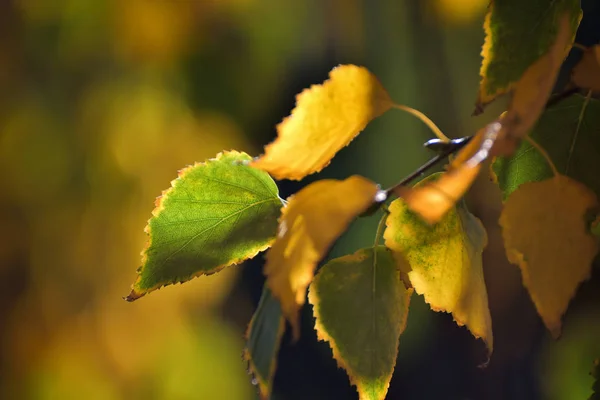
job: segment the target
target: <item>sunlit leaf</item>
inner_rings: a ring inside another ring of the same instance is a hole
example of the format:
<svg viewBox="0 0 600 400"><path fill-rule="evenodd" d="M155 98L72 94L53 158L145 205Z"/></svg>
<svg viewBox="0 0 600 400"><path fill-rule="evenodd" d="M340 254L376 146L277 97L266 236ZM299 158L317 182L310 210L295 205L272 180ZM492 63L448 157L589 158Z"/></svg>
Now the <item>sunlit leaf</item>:
<svg viewBox="0 0 600 400"><path fill-rule="evenodd" d="M294 337L299 338L299 309L305 303L306 289L312 280L318 263L326 254L335 241L344 233L353 219L365 211L374 201L378 188L374 183L360 176L352 176L344 180L321 180L307 186L290 198L280 219L278 235L276 240L266 256L265 273L267 277L267 284L273 294L281 303L283 315L289 320L294 330Z"/></svg>
<svg viewBox="0 0 600 400"><path fill-rule="evenodd" d="M596 45L585 50L581 59L572 71L572 81L579 87L593 90L597 92L600 91L600 45Z"/></svg>
<svg viewBox="0 0 600 400"><path fill-rule="evenodd" d="M328 342L338 365L346 370L352 384L356 386L361 400L381 400L385 398L396 362L399 338L405 327L412 288L407 290L401 280L392 255L383 245L376 248L362 249L353 254L332 260L320 269L309 289L309 301L312 305L316 320L315 327L319 339Z"/></svg>
<svg viewBox="0 0 600 400"><path fill-rule="evenodd" d="M342 65L330 71L330 79L321 85L314 85L297 96L296 109L277 126L278 138L272 143L265 147L265 154L251 165L269 172L275 179L288 179L299 180L308 175L319 171L329 164L334 155L345 146L373 119L387 111L393 104L387 93L376 78L365 68L352 65Z"/></svg>
<svg viewBox="0 0 600 400"><path fill-rule="evenodd" d="M277 358L285 325L279 302L273 297L269 288L265 286L262 293L257 310L254 314L246 332L247 343L244 352L244 359L248 362L249 370L258 386L261 398L268 399L271 393L272 389L273 378L276 370Z"/></svg>
<svg viewBox="0 0 600 400"><path fill-rule="evenodd" d="M544 149L550 157L558 171L586 185L600 196L600 176L597 172L600 168L600 101L578 95L574 95L545 110L529 136ZM528 182L541 181L553 177L552 169L541 153L527 141L523 141L515 154L509 158L499 157L494 162L492 168L496 180L506 200L520 185Z"/></svg>
<svg viewBox="0 0 600 400"><path fill-rule="evenodd" d="M591 271L591 264L598 251L598 242L589 232L587 218L590 211L598 207L596 195L584 185L563 175L559 175L540 182L530 182L522 185L507 199L500 218L507 255L510 261L521 267L524 285L528 290L537 309L545 324L556 338L561 332L561 317L565 312L580 283L589 278Z"/></svg>
<svg viewBox="0 0 600 400"><path fill-rule="evenodd" d="M402 199L396 199L389 207L390 214L387 220L387 228L384 235L386 246L395 252L396 256L400 261L405 258L411 266L408 276L412 285L417 293L422 295L433 310L451 313L458 325L465 325L475 337L483 339L491 355L493 348L492 328L487 293L482 266L482 252L487 243L487 234L480 221L468 211L462 202L452 209L436 225L429 225L411 211ZM427 178L418 185L427 185L431 181L440 178L440 173Z"/></svg>
<svg viewBox="0 0 600 400"><path fill-rule="evenodd" d="M156 201L156 207L146 229L150 239L142 254L142 265L138 271L138 277L127 300L132 301L162 286L186 281L196 276L214 273L225 267L252 257L269 247L275 236L278 216L282 205L276 185L268 174L245 165L251 158L248 154L232 151L221 153L214 159L188 167L179 172L179 177L172 182L172 187L164 192Z"/></svg>
<svg viewBox="0 0 600 400"><path fill-rule="evenodd" d="M580 0L530 0L525 2L518 0L491 1L485 21L484 26L486 36L482 51L482 62L480 74L482 78L476 104L476 112L482 112L484 106L499 96L510 91L521 78L527 69L531 68L541 57L548 53L557 41L556 37L561 18L566 15L570 40L572 40L581 16ZM564 58L566 54L567 46L560 49Z"/></svg>

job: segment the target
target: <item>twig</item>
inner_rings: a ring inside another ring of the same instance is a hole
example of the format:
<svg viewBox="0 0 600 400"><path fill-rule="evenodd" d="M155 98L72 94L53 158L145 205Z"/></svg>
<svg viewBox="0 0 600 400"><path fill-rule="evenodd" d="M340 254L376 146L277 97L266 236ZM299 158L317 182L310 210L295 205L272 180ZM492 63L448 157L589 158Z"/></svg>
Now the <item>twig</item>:
<svg viewBox="0 0 600 400"><path fill-rule="evenodd" d="M462 148L471 140L472 136L464 138L460 138L463 140L458 140L450 142L454 145L449 145L446 149L425 163L412 173L393 186L385 190L386 198L395 190L401 186L404 186L420 176L439 163Z"/></svg>

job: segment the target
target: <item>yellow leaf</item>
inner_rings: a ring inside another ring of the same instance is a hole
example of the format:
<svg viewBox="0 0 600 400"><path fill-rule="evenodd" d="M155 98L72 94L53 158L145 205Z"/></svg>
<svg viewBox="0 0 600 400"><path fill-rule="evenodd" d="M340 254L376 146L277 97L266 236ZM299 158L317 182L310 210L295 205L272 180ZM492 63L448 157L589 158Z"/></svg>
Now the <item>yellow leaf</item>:
<svg viewBox="0 0 600 400"><path fill-rule="evenodd" d="M572 81L579 87L589 89L595 91L600 91L600 45L596 45L585 50L582 58L573 70Z"/></svg>
<svg viewBox="0 0 600 400"><path fill-rule="evenodd" d="M318 172L328 165L336 153L348 144L373 119L379 116L392 107L393 103L388 94L376 78L365 68L352 65L341 65L331 71L329 80L320 85L314 85L297 96L296 106L292 113L277 126L278 138L272 143L265 147L265 154L251 164L268 172L277 179L286 179L299 180L310 174Z"/></svg>
<svg viewBox="0 0 600 400"><path fill-rule="evenodd" d="M374 201L378 186L367 179L359 176L352 176L344 180L321 180L308 185L292 197L284 209L280 219L278 237L266 255L265 273L267 277L267 284L276 298L280 301L283 314L291 323L295 338L299 338L299 328L298 313L305 300L307 288L313 278L318 263L326 254L335 241L347 228L353 219L365 211Z"/></svg>
<svg viewBox="0 0 600 400"><path fill-rule="evenodd" d="M497 151L496 155L508 156L513 154L516 149L520 139L526 136L533 127L543 111L557 78L561 65L571 46L573 39L573 34L570 24L569 16L565 14L559 19L558 30L555 40L548 52L529 67L515 85L511 100L503 122L504 127L500 135L501 142L515 142L510 146L505 145Z"/></svg>
<svg viewBox="0 0 600 400"><path fill-rule="evenodd" d="M474 336L484 341L491 355L493 348L492 324L482 266L482 252L487 243L487 234L479 219L469 213L465 206L461 203L448 212L440 222L434 225L428 225L410 211L408 206L401 198L391 203L389 208L390 214L387 219L387 228L384 235L386 246L392 250L400 263L405 258L411 269L408 274L411 283L417 293L423 295L426 301L434 311L451 312L458 325L466 325ZM439 174L428 178L418 185L429 185L431 181L438 178Z"/></svg>
<svg viewBox="0 0 600 400"><path fill-rule="evenodd" d="M586 221L586 214L598 206L596 195L584 185L563 175L557 175L550 179L539 182L531 182L521 185L507 200L500 218L508 260L521 267L524 285L528 290L537 309L545 324L556 338L560 335L562 316L565 312L580 283L589 278L592 261L599 250L597 240L589 233Z"/></svg>

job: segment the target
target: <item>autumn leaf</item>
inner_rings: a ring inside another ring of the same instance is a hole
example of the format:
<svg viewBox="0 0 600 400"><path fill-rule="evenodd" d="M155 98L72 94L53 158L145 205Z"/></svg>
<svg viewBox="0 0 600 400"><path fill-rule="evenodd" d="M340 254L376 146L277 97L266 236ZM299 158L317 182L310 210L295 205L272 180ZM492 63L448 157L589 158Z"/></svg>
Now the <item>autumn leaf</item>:
<svg viewBox="0 0 600 400"><path fill-rule="evenodd" d="M280 304L272 295L269 289L265 286L262 293L257 310L254 314L246 332L246 337L247 341L243 357L248 363L250 372L258 385L260 395L262 399L268 399L272 391L273 378L276 370L277 357L285 327Z"/></svg>
<svg viewBox="0 0 600 400"><path fill-rule="evenodd" d="M481 222L466 209L464 203L457 204L436 225L429 225L411 211L403 199L397 199L389 205L390 214L387 219L387 228L384 235L386 246L394 252L400 263L405 258L411 266L408 276L412 285L417 293L423 295L426 301L434 311L451 312L458 325L465 325L475 337L484 340L490 355L493 350L493 340L491 320L482 266L482 252L487 243L487 234ZM435 174L418 183L417 188L441 178L442 174Z"/></svg>
<svg viewBox="0 0 600 400"><path fill-rule="evenodd" d="M503 94L510 92L525 73L530 68L544 55L552 52L551 48L556 44L560 22L563 17L567 18L570 45L577 27L581 18L580 0L530 0L525 2L518 0L491 1L485 20L484 25L486 36L481 54L483 58L480 73L482 78L476 104L476 114L482 113L484 106ZM568 45L560 49L564 59Z"/></svg>
<svg viewBox="0 0 600 400"><path fill-rule="evenodd" d="M267 173L257 170L246 165L251 159L249 155L234 151L220 153L216 158L185 168L179 172L179 177L172 182L172 187L164 192L156 201L156 206L146 228L149 239L142 253L142 265L138 270L138 277L126 299L133 301L162 286L187 281L197 276L215 273L225 267L253 257L270 246L275 237L278 217L282 206L277 187Z"/></svg>
<svg viewBox="0 0 600 400"><path fill-rule="evenodd" d="M546 109L531 132L529 136L546 151L559 173L566 175L584 184L600 196L600 176L597 172L600 168L600 101L591 98L578 95L574 95ZM502 191L505 200L524 183L542 181L554 176L552 169L541 153L529 142L523 141L515 154L511 158L498 157L492 165L493 176Z"/></svg>
<svg viewBox="0 0 600 400"><path fill-rule="evenodd" d="M592 191L582 184L563 175L558 175L540 182L530 182L523 184L511 194L506 202L500 218L508 260L521 268L524 285L528 290L537 309L545 324L554 337L559 337L561 329L561 317L565 312L580 283L589 278L591 271L591 264L598 251L598 242L589 232L586 216L592 210L598 207L597 197Z"/></svg>
<svg viewBox="0 0 600 400"><path fill-rule="evenodd" d="M277 126L278 139L265 147L265 154L252 163L253 166L268 172L277 179L286 179L299 180L310 174L318 172L328 165L335 154L349 143L372 120L391 108L393 104L388 94L376 78L365 68L352 65L341 65L331 71L329 80L320 85L314 85L297 96L296 109Z"/></svg>
<svg viewBox="0 0 600 400"><path fill-rule="evenodd" d="M365 178L358 176L352 176L344 180L321 180L307 186L290 198L280 219L278 235L276 240L266 256L265 274L267 278L267 284L273 294L281 303L283 315L290 321L296 340L299 336L298 312L305 301L306 289L312 280L318 263L326 254L335 241L343 234L353 220L367 209L374 201L378 186Z"/></svg>
<svg viewBox="0 0 600 400"><path fill-rule="evenodd" d="M357 387L360 400L384 400L393 372L398 351L399 337L405 328L412 289L405 288L390 252L383 245L375 248L362 249L353 254L332 260L320 269L309 289L309 301L313 306L314 315L316 319L315 327L319 340L327 341L339 366L346 370L351 383Z"/></svg>
<svg viewBox="0 0 600 400"><path fill-rule="evenodd" d="M581 59L572 71L572 82L579 87L592 90L596 92L600 91L600 45L596 45L588 48L585 50Z"/></svg>

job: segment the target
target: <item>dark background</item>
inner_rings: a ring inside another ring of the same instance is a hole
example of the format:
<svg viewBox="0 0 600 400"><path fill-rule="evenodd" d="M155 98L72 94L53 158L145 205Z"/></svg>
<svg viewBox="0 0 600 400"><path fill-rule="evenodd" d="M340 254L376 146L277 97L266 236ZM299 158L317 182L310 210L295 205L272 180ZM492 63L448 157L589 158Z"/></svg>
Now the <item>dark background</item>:
<svg viewBox="0 0 600 400"><path fill-rule="evenodd" d="M160 290L130 305L122 300L134 279L145 237L143 230L156 198L183 166L209 158L224 149L235 148L256 155L275 136L275 125L293 109L297 92L326 79L330 69L343 62L364 65L378 76L395 101L424 111L450 136L466 136L503 111L501 100L480 117L470 118L477 90L486 0L25 0L0 0L0 399L252 399L256 396L241 359L244 331L260 295L262 257L214 275ZM400 339L399 358L387 399L586 399L590 393L592 360L600 355L600 287L597 267L592 280L582 286L566 317L563 337L557 342L550 339L521 284L520 270L506 262L497 221L501 205L498 190L483 175L468 197L471 210L483 220L491 240L483 259L494 328L495 352L487 369L477 368L485 359L485 347L447 314L431 312L420 296L413 295L407 329ZM386 186L402 178L430 156L420 145L432 136L418 120L399 111L391 111L375 121L320 174L301 183L281 182L282 198L314 179L362 174ZM304 307L302 340L294 346L285 335L275 382L275 399L356 399L344 371L337 369L327 344L317 342L312 327L312 309ZM332 251L332 258L372 244L377 220L361 218ZM587 45L600 42L600 3L583 0L584 18L576 42ZM569 62L575 62L580 52L574 49Z"/></svg>

